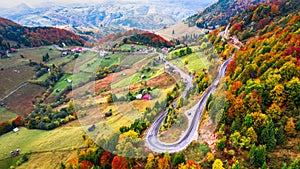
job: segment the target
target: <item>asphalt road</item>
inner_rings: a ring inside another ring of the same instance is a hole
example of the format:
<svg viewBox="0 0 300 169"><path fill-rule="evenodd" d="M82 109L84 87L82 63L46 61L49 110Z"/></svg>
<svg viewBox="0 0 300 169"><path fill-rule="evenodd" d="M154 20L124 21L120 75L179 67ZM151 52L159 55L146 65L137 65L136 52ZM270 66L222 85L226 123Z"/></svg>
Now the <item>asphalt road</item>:
<svg viewBox="0 0 300 169"><path fill-rule="evenodd" d="M183 150L194 140L198 138L198 128L202 114L207 102L208 97L215 91L219 83L221 78L224 77L227 66L230 62L232 60L233 56L227 60L223 63L219 69L219 74L213 82L207 89L197 104L199 108L197 108L194 116L187 130L181 138L177 142L171 143L166 143L159 141L158 134L162 124L168 112L168 110L159 115L149 129L147 134L145 138L147 147L153 151L160 153L167 152L171 153L178 152ZM179 72L182 78L187 80L187 85L182 95L184 97L188 89L192 87L192 78L186 74L173 64L166 61L166 63L173 67L174 67L175 71Z"/></svg>

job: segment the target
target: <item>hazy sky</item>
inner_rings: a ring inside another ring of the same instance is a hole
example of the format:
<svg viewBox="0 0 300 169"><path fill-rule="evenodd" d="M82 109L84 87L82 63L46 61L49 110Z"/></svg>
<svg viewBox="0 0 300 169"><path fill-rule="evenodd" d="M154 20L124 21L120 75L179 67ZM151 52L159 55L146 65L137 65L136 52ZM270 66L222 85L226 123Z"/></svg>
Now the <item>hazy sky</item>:
<svg viewBox="0 0 300 169"><path fill-rule="evenodd" d="M99 2L103 2L103 0L0 0L0 7L3 8L7 8L15 6L20 4L23 3L27 4L29 6L34 7L41 6L43 4L47 2L49 2L57 4L77 3Z"/></svg>
<svg viewBox="0 0 300 169"><path fill-rule="evenodd" d="M47 3L60 4L80 3L99 3L107 1L115 1L113 0L0 0L0 8L8 8L19 5L19 4L24 3L31 7L37 7L44 6L46 2ZM136 2L138 1L145 2L150 0L118 0L121 1L125 2L129 1Z"/></svg>

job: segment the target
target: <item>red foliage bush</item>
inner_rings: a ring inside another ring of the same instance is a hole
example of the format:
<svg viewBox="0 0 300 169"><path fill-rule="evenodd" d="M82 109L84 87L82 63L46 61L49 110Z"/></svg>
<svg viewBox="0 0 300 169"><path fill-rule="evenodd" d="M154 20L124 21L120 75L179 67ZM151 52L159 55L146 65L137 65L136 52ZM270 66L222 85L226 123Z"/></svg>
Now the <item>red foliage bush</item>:
<svg viewBox="0 0 300 169"><path fill-rule="evenodd" d="M127 169L128 167L128 163L127 159L124 158L119 156L115 156L112 162L112 169Z"/></svg>

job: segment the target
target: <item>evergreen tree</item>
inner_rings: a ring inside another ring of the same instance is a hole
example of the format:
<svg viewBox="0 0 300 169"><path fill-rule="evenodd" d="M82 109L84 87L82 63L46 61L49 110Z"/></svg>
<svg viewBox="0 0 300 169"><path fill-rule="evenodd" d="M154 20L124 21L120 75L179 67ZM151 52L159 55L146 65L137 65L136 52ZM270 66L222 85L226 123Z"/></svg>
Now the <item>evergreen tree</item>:
<svg viewBox="0 0 300 169"><path fill-rule="evenodd" d="M261 168L262 169L267 169L267 165L265 161Z"/></svg>
<svg viewBox="0 0 300 169"><path fill-rule="evenodd" d="M285 142L284 133L284 128L282 124L277 131L275 137L276 137L277 145L280 145L284 143Z"/></svg>
<svg viewBox="0 0 300 169"><path fill-rule="evenodd" d="M172 163L174 167L180 165L178 164L185 163L186 162L184 154L182 152L178 154L175 154L173 159L172 162Z"/></svg>
<svg viewBox="0 0 300 169"><path fill-rule="evenodd" d="M292 162L288 168L289 169L299 169L300 168L298 160L297 159L293 161L293 164Z"/></svg>
<svg viewBox="0 0 300 169"><path fill-rule="evenodd" d="M275 133L274 124L272 120L270 118L267 124L263 130L262 131L261 138L260 136L261 140L260 138L261 143L266 144L268 149L271 150L273 150L275 148L276 144Z"/></svg>
<svg viewBox="0 0 300 169"><path fill-rule="evenodd" d="M232 169L240 169L240 166L238 160L235 162L236 163L232 165Z"/></svg>
<svg viewBox="0 0 300 169"><path fill-rule="evenodd" d="M261 167L266 161L266 150L265 146L259 145L259 147L257 147L253 144L248 155L249 160L250 158L250 163L256 167Z"/></svg>

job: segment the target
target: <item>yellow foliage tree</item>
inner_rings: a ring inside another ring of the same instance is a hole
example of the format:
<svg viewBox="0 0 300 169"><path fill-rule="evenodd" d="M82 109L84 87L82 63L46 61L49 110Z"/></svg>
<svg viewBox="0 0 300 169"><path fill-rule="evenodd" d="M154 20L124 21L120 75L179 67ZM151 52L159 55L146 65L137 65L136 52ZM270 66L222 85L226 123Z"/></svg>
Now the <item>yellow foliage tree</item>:
<svg viewBox="0 0 300 169"><path fill-rule="evenodd" d="M210 152L208 152L206 156L206 158L208 162L212 162L214 159L214 155Z"/></svg>
<svg viewBox="0 0 300 169"><path fill-rule="evenodd" d="M286 125L285 126L284 130L285 130L287 135L290 136L295 136L297 132L296 133L295 126L292 116L291 119L290 117Z"/></svg>
<svg viewBox="0 0 300 169"><path fill-rule="evenodd" d="M213 164L212 167L212 169L226 169L223 167L223 163L220 159L216 159Z"/></svg>
<svg viewBox="0 0 300 169"><path fill-rule="evenodd" d="M159 159L158 162L158 169L170 169L170 166L168 160L164 157L163 157Z"/></svg>

